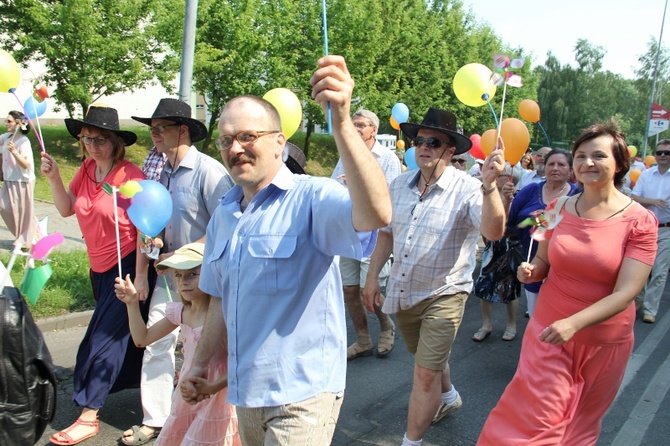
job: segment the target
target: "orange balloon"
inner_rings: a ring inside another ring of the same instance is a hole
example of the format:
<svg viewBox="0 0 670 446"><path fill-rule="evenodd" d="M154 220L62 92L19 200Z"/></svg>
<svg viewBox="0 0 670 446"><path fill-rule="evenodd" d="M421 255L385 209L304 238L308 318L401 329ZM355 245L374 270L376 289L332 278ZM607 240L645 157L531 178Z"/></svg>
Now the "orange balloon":
<svg viewBox="0 0 670 446"><path fill-rule="evenodd" d="M507 118L502 121L501 128L501 135L505 149L504 158L513 166L518 163L529 147L530 139L530 135L527 127L522 121L516 118Z"/></svg>
<svg viewBox="0 0 670 446"><path fill-rule="evenodd" d="M534 100L527 99L520 102L518 109L519 115L525 120L533 123L537 123L540 119L540 110L539 106Z"/></svg>
<svg viewBox="0 0 670 446"><path fill-rule="evenodd" d="M399 149L405 149L405 141L401 139L396 141L396 148Z"/></svg>
<svg viewBox="0 0 670 446"><path fill-rule="evenodd" d="M496 139L497 129L489 129L482 134L480 141L480 146L487 158L493 150L496 144Z"/></svg>
<svg viewBox="0 0 670 446"><path fill-rule="evenodd" d="M641 174L641 171L637 169L634 169L630 171L629 176L630 179L633 183L637 181L639 178Z"/></svg>
<svg viewBox="0 0 670 446"><path fill-rule="evenodd" d="M390 124L393 129L398 130L399 130L399 124L391 115L390 120Z"/></svg>
<svg viewBox="0 0 670 446"><path fill-rule="evenodd" d="M656 160L655 156L651 155L647 155L644 160L644 163L647 168L649 168L654 165L656 164Z"/></svg>

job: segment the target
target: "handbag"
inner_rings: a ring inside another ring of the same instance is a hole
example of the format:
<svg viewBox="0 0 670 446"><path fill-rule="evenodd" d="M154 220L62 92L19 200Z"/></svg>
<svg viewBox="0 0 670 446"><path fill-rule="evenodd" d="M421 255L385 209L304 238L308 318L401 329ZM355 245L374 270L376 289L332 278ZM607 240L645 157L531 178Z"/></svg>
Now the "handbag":
<svg viewBox="0 0 670 446"><path fill-rule="evenodd" d="M521 240L506 236L497 241L487 241L485 249L482 257L481 272L474 285L475 294L480 298L488 301L508 304L520 296L521 285L517 278L517 269L523 259Z"/></svg>

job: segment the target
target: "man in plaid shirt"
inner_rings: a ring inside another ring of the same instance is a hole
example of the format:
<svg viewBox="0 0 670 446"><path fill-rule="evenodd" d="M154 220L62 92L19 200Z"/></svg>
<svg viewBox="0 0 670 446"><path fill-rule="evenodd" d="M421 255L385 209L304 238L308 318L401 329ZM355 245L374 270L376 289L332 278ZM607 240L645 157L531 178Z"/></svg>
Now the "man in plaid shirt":
<svg viewBox="0 0 670 446"><path fill-rule="evenodd" d="M401 130L413 139L418 169L403 173L390 184L393 212L391 225L379 231L379 238L372 257L363 294L366 308L371 311L382 302L384 313L394 314L408 350L413 353L415 361L413 387L410 395L407 427L402 446L418 446L431 424L462 407L462 399L451 382L448 359L463 313L467 297L472 289L478 233L491 240L499 240L505 233L505 210L495 182L504 167L503 149L495 149L481 167L481 182L449 164L452 156L466 153L471 147L471 141L457 131L455 116L448 111L430 108L421 124L401 123ZM385 299L381 293L377 277L392 251L394 259Z"/></svg>
<svg viewBox="0 0 670 446"><path fill-rule="evenodd" d="M146 157L143 165L142 170L146 177L146 179L157 181L160 181L160 176L164 165L167 158L166 154L158 152L158 151L154 145Z"/></svg>

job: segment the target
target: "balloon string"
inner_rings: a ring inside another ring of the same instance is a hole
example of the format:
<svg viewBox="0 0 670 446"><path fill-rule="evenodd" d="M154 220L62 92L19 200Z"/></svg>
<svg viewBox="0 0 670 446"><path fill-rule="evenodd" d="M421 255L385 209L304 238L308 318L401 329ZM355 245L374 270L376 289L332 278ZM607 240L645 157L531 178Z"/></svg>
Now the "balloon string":
<svg viewBox="0 0 670 446"><path fill-rule="evenodd" d="M547 144L548 147L551 147L551 143L547 133L540 122L539 120L537 123L537 124L540 128L542 131L545 137Z"/></svg>
<svg viewBox="0 0 670 446"><path fill-rule="evenodd" d="M328 45L328 35L326 7L326 0L322 0L322 16L323 30L324 52L324 56L328 56L329 52ZM331 111L331 105L329 100L327 103L327 120L328 134L332 134Z"/></svg>
<svg viewBox="0 0 670 446"><path fill-rule="evenodd" d="M35 126L23 104L20 100L16 93L16 90L13 88L8 91L11 92L18 102L22 109L24 114L33 128L40 128ZM46 152L42 137L40 130L39 132L35 132L36 138L41 149L42 153L47 153Z"/></svg>
<svg viewBox="0 0 670 446"><path fill-rule="evenodd" d="M497 129L499 125L497 117L494 109L491 103L488 99L486 99L486 103L487 103L492 113L496 126Z"/></svg>

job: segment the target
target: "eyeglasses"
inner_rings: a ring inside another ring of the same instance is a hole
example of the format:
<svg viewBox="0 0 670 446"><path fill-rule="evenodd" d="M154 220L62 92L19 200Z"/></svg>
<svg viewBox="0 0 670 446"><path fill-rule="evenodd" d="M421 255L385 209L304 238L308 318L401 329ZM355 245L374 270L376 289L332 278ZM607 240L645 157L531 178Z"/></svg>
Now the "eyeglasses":
<svg viewBox="0 0 670 446"><path fill-rule="evenodd" d="M418 137L414 139L414 145L419 149L425 142L428 147L432 149L436 149L440 148L444 144L448 144L448 141L444 141L437 138L428 138Z"/></svg>
<svg viewBox="0 0 670 446"><path fill-rule="evenodd" d="M105 144L109 139L110 138L102 137L94 137L96 138L85 136L83 136L79 139L86 145L90 145L101 146Z"/></svg>
<svg viewBox="0 0 670 446"><path fill-rule="evenodd" d="M656 156L670 156L670 151L660 150L655 152Z"/></svg>
<svg viewBox="0 0 670 446"><path fill-rule="evenodd" d="M362 129L368 127L373 127L374 125L361 122L354 122L353 124L355 128Z"/></svg>
<svg viewBox="0 0 670 446"><path fill-rule="evenodd" d="M265 131L243 130L234 135L224 135L215 140L215 144L219 151L229 150L232 146L235 140L244 148L248 147L255 143L259 138L270 134L282 132L280 130L272 131Z"/></svg>
<svg viewBox="0 0 670 446"><path fill-rule="evenodd" d="M465 165L466 163L466 159L461 159L451 158L450 162L453 164L459 163L457 164Z"/></svg>
<svg viewBox="0 0 670 446"><path fill-rule="evenodd" d="M180 124L162 124L154 126L149 126L150 133L163 134L165 131L168 127L180 126Z"/></svg>

